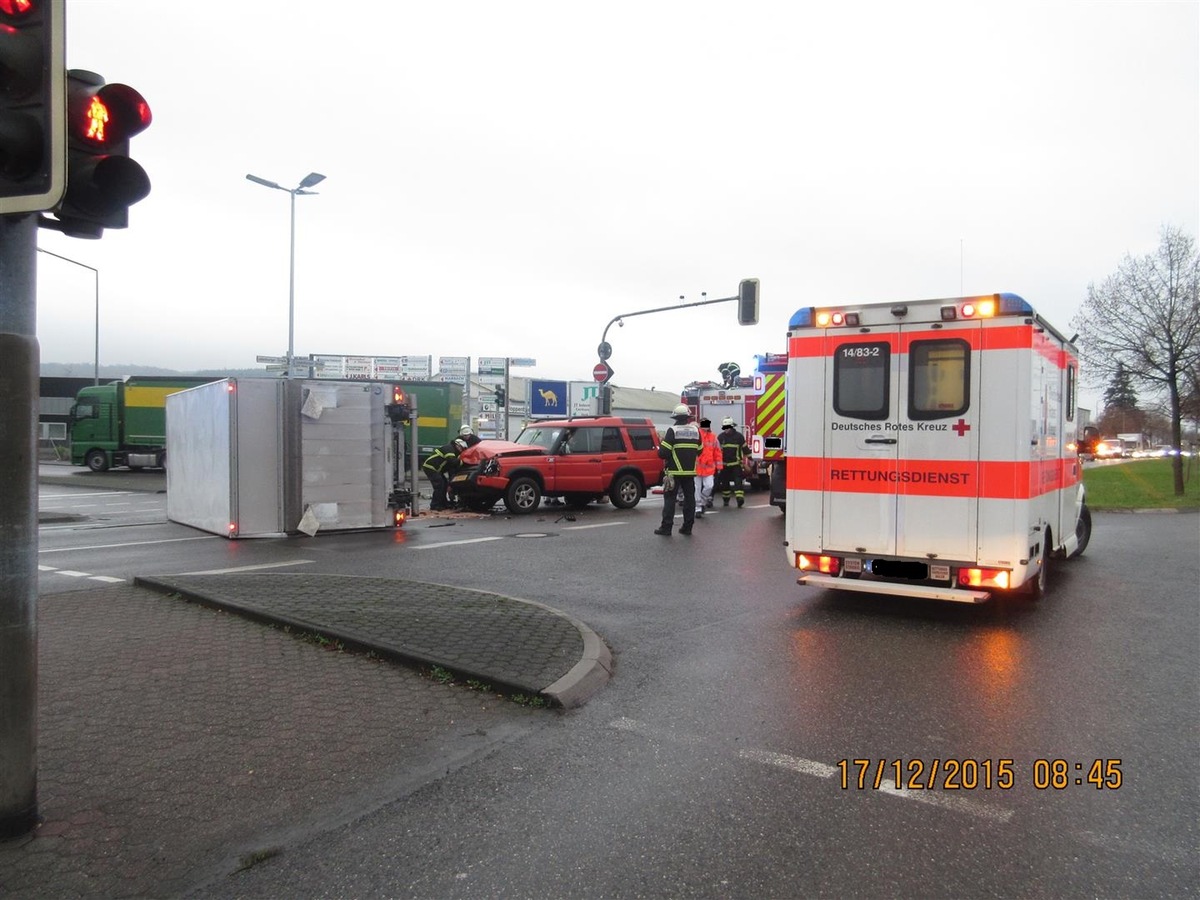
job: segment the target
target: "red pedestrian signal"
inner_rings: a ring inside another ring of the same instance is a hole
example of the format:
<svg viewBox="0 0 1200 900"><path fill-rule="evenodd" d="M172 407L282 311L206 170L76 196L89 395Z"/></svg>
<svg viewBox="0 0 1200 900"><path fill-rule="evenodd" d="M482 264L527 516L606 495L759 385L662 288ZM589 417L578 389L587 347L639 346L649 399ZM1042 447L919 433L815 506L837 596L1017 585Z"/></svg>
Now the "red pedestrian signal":
<svg viewBox="0 0 1200 900"><path fill-rule="evenodd" d="M61 199L65 182L64 108L65 0L0 0L0 215L43 211L53 208Z"/></svg>
<svg viewBox="0 0 1200 900"><path fill-rule="evenodd" d="M152 115L149 105L139 92L125 84L106 84L101 76L82 70L69 70L66 81L67 188L61 204L54 212L59 223L52 226L74 237L100 238L104 228L123 228L128 226L128 207L146 197L150 191L150 181L142 166L129 157L129 140L151 125Z"/></svg>

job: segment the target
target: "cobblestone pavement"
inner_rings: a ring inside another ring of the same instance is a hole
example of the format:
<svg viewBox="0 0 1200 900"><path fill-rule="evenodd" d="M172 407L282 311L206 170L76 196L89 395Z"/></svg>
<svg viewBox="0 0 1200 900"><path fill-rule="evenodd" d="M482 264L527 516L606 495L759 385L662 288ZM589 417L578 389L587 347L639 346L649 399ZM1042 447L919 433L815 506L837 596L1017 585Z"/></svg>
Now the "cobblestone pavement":
<svg viewBox="0 0 1200 900"><path fill-rule="evenodd" d="M541 695L565 706L579 703L606 681L611 662L604 645L589 629L546 607L475 591L374 578L239 575L178 577L42 597L38 605L39 684L38 803L42 824L28 835L0 843L0 895L4 898L174 896L199 888L287 844L355 819L453 770L494 746L545 724L554 711L512 703L484 685ZM442 683L392 659L444 666L458 677L457 683Z"/></svg>

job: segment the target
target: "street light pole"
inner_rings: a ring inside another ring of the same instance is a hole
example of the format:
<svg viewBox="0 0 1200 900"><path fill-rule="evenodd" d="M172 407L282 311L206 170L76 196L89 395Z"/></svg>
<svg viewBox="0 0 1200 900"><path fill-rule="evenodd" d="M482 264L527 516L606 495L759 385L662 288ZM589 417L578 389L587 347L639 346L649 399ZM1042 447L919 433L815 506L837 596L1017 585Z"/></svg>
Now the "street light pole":
<svg viewBox="0 0 1200 900"><path fill-rule="evenodd" d="M99 385L99 273L97 269L72 259L39 247L38 251L90 270L94 276L95 306L95 331L94 354L94 384Z"/></svg>
<svg viewBox="0 0 1200 900"><path fill-rule="evenodd" d="M288 342L286 358L287 371L285 376L290 380L293 376L294 348L294 295L295 273L295 199L297 195L309 195L317 193L306 189L316 185L325 179L324 175L313 172L303 178L296 188L289 189L269 180L250 174L246 175L247 180L271 188L283 191L290 195L290 242L289 259Z"/></svg>

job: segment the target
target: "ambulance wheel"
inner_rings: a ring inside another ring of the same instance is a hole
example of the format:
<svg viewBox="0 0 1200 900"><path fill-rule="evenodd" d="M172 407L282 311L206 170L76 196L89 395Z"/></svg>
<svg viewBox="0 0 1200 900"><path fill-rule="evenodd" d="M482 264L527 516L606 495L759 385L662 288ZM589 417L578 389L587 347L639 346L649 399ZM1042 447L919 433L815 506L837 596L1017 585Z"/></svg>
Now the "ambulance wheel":
<svg viewBox="0 0 1200 900"><path fill-rule="evenodd" d="M515 514L528 514L537 510L541 500L541 490L536 480L527 476L517 478L510 483L504 497L505 505L509 511Z"/></svg>
<svg viewBox="0 0 1200 900"><path fill-rule="evenodd" d="M1031 601L1036 602L1041 601L1045 597L1048 578L1048 573L1050 562L1049 544L1050 533L1048 529L1043 534L1043 539L1041 549L1041 563L1037 576L1029 582L1029 592Z"/></svg>
<svg viewBox="0 0 1200 900"><path fill-rule="evenodd" d="M1090 512L1085 503L1081 509L1076 529L1076 533L1077 545L1068 558L1074 558L1082 554L1086 548L1090 540L1092 525Z"/></svg>
<svg viewBox="0 0 1200 900"><path fill-rule="evenodd" d="M97 449L93 449L86 454L85 461L86 466L92 471L97 473L106 471L109 467L107 456L104 451Z"/></svg>
<svg viewBox="0 0 1200 900"><path fill-rule="evenodd" d="M642 493L641 483L637 477L631 474L623 474L616 479L610 488L610 498L613 506L619 509L629 509L635 507L640 500Z"/></svg>

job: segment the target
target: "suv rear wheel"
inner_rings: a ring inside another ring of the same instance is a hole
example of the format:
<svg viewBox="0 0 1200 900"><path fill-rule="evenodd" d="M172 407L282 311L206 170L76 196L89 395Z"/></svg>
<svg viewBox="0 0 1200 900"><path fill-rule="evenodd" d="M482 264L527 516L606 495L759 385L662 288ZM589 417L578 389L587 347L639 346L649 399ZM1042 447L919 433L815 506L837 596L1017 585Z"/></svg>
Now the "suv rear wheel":
<svg viewBox="0 0 1200 900"><path fill-rule="evenodd" d="M642 493L641 481L634 475L628 473L617 476L610 489L610 498L613 505L621 509L627 509L635 507L640 500Z"/></svg>
<svg viewBox="0 0 1200 900"><path fill-rule="evenodd" d="M527 476L520 476L511 481L505 493L504 499L505 505L509 511L515 514L526 514L534 512L540 504L542 494L540 487L535 479Z"/></svg>

